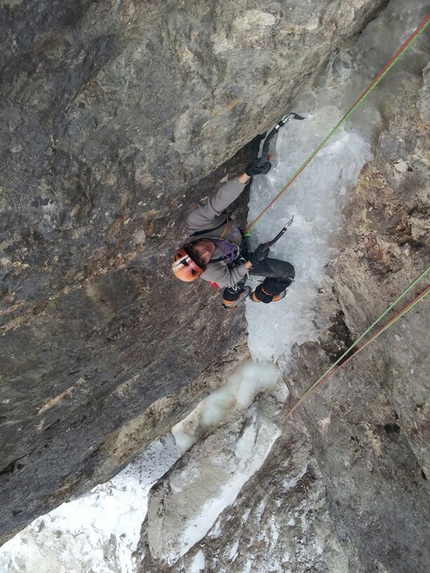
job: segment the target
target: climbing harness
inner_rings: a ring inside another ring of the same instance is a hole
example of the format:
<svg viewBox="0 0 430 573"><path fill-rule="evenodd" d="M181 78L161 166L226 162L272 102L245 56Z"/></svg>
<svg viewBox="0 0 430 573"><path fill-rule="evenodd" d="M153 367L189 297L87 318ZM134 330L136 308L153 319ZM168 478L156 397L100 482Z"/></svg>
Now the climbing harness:
<svg viewBox="0 0 430 573"><path fill-rule="evenodd" d="M212 238L211 240L222 253L222 256L210 260L209 263L215 263L221 261L226 261L228 265L232 265L236 260L239 256L240 250L239 246L224 239Z"/></svg>
<svg viewBox="0 0 430 573"><path fill-rule="evenodd" d="M430 285L428 285L406 305L384 326L379 329L371 338L352 353L351 352L373 327L377 325L382 319L430 270L430 265L396 298L396 299L366 330L331 366L301 397L291 409L289 410L284 418L284 422L288 419L299 406L316 390L350 360L364 349L390 327L422 300L430 291Z"/></svg>
<svg viewBox="0 0 430 573"><path fill-rule="evenodd" d="M333 135L348 118L369 93L375 88L382 79L386 75L416 38L423 32L430 22L430 14L428 14L421 23L397 51L377 76L372 80L364 91L332 130L321 142L311 154L297 170L283 188L265 208L251 223L246 226L245 231L248 235L257 222L281 196L317 154Z"/></svg>

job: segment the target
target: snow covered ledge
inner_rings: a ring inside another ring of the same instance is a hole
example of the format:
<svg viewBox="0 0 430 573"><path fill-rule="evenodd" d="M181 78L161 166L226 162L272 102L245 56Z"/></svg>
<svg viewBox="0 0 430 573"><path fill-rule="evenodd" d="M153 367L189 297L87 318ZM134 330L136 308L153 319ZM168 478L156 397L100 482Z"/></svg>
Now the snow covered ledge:
<svg viewBox="0 0 430 573"><path fill-rule="evenodd" d="M185 419L173 429L179 449L183 451L194 445L192 449L182 457L175 468L157 484L151 492L148 506L147 525L149 547L153 557L173 564L208 533L223 510L233 503L245 483L263 464L280 432L278 425L272 421L281 410L287 394L286 385L281 381L279 369L273 364L265 364L246 361L232 374L226 385L210 395ZM210 429L222 425L219 430L210 434L205 440L199 441ZM269 390L261 399L254 402L257 395Z"/></svg>

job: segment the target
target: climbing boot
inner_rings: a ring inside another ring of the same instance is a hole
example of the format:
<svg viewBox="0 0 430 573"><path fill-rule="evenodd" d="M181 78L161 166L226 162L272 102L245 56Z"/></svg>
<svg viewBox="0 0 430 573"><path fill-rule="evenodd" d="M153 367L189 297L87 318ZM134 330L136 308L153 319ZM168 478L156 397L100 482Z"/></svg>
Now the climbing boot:
<svg viewBox="0 0 430 573"><path fill-rule="evenodd" d="M276 302L282 299L286 296L287 291L285 290L280 293L281 294L275 295L273 297L272 302Z"/></svg>
<svg viewBox="0 0 430 573"><path fill-rule="evenodd" d="M257 289L252 292L250 297L252 301L257 303L262 302L268 304L272 302L276 302L282 299L286 296L286 290L284 290L280 293L276 295L271 295L265 292L261 285Z"/></svg>
<svg viewBox="0 0 430 573"><path fill-rule="evenodd" d="M244 302L244 301L251 293L252 289L248 286L244 286L235 300L227 300L225 297L223 300L223 308L227 310L231 310L235 309L240 302Z"/></svg>

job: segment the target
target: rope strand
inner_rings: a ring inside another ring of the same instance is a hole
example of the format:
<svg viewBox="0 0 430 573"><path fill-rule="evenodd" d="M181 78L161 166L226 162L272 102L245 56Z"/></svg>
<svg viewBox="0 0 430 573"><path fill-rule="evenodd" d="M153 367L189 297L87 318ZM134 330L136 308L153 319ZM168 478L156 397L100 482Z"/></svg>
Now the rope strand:
<svg viewBox="0 0 430 573"><path fill-rule="evenodd" d="M430 14L428 14L421 23L396 52L379 74L372 80L364 91L332 130L321 142L312 153L297 170L282 189L258 216L251 223L246 226L245 231L248 236L257 222L281 196L307 166L332 136L348 118L368 94L372 91L395 64L399 60L401 56L417 37L423 32L430 22Z"/></svg>
<svg viewBox="0 0 430 573"><path fill-rule="evenodd" d="M430 292L430 284L402 309L385 325L381 328L366 342L356 350L356 351L340 364L339 363L357 344L369 332L372 327L378 323L401 298L430 270L430 265L396 300L359 338L311 387L307 390L285 416L284 423L302 403L318 388L335 374L342 367L363 350L416 305Z"/></svg>

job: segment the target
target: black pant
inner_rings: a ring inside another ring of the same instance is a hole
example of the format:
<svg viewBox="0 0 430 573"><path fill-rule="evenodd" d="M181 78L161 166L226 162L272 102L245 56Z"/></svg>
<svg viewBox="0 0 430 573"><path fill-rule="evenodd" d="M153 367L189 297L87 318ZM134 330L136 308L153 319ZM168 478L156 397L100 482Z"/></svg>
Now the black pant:
<svg viewBox="0 0 430 573"><path fill-rule="evenodd" d="M254 276L259 276L278 280L279 282L288 283L284 288L290 285L295 276L295 269L289 262L271 258L267 258L257 263L250 269L249 273Z"/></svg>
<svg viewBox="0 0 430 573"><path fill-rule="evenodd" d="M268 303L272 302L274 296L278 295L286 289L292 283L295 276L295 271L293 265L285 261L271 258L266 258L253 266L249 271L250 275L264 277L264 282L255 289L254 297L261 302ZM223 295L224 300L231 301L237 300L243 289L245 281L240 281L234 288L224 288Z"/></svg>

